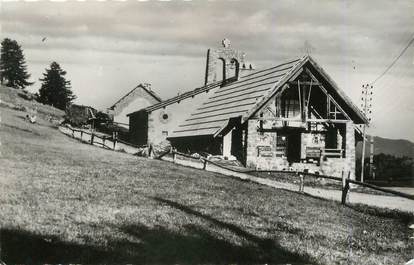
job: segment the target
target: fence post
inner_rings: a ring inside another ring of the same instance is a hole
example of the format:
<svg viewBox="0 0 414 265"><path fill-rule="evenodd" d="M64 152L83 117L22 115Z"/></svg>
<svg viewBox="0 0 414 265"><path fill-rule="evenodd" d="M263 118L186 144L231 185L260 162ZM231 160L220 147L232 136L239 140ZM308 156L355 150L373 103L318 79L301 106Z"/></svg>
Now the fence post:
<svg viewBox="0 0 414 265"><path fill-rule="evenodd" d="M349 189L349 179L345 179L344 175L343 173L343 178L342 178L343 180L342 195L341 203L344 205L346 204L346 200Z"/></svg>
<svg viewBox="0 0 414 265"><path fill-rule="evenodd" d="M117 149L116 148L116 144L117 140L116 134L117 133L113 132L113 150Z"/></svg>
<svg viewBox="0 0 414 265"><path fill-rule="evenodd" d="M81 132L80 138L82 141L83 131L81 129L80 134Z"/></svg>
<svg viewBox="0 0 414 265"><path fill-rule="evenodd" d="M72 128L72 138L75 138L74 131Z"/></svg>
<svg viewBox="0 0 414 265"><path fill-rule="evenodd" d="M153 152L153 148L152 144L150 144L148 150L148 158L153 158L152 154Z"/></svg>
<svg viewBox="0 0 414 265"><path fill-rule="evenodd" d="M105 144L106 136L103 136L102 141L104 149L105 148Z"/></svg>
<svg viewBox="0 0 414 265"><path fill-rule="evenodd" d="M203 159L203 170L206 170L207 160L208 159Z"/></svg>
<svg viewBox="0 0 414 265"><path fill-rule="evenodd" d="M91 139L90 144L93 145L94 138L94 134L92 131L91 135Z"/></svg>
<svg viewBox="0 0 414 265"><path fill-rule="evenodd" d="M176 153L177 152L173 151L173 163L177 162L176 161Z"/></svg>
<svg viewBox="0 0 414 265"><path fill-rule="evenodd" d="M303 193L304 191L304 176L303 174L299 174L300 181L299 186L299 192Z"/></svg>

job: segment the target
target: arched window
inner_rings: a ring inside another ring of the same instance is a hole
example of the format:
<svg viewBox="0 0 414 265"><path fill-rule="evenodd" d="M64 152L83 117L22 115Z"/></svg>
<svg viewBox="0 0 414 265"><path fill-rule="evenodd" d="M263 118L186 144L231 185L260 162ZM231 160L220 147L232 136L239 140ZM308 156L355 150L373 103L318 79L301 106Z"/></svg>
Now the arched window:
<svg viewBox="0 0 414 265"><path fill-rule="evenodd" d="M231 63L230 65L230 69L228 78L233 78L238 79L239 69L239 63L237 59L233 58L232 58L230 62Z"/></svg>
<svg viewBox="0 0 414 265"><path fill-rule="evenodd" d="M218 58L216 68L215 77L215 81L222 81L226 79L226 64L225 59L222 58Z"/></svg>

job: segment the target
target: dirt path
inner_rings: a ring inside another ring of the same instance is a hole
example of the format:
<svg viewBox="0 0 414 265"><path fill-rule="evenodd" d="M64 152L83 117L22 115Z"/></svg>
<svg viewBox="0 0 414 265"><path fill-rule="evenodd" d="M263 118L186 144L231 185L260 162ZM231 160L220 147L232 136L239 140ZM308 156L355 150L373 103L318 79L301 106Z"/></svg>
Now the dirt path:
<svg viewBox="0 0 414 265"><path fill-rule="evenodd" d="M349 203L356 204L356 203L379 207L383 208L396 209L408 212L414 213L414 201L404 198L393 196L378 195L355 192L351 190L348 199ZM253 182L272 187L277 188L294 191L298 191L298 185L280 182L268 179L261 178L244 173L239 173L232 171L210 164L209 164L206 169L212 171L236 177L245 180L249 180ZM341 201L342 192L338 190L331 190L319 188L305 187L304 190L305 193L313 196L337 201Z"/></svg>
<svg viewBox="0 0 414 265"><path fill-rule="evenodd" d="M350 203L357 203L369 205L379 207L393 209L397 209L409 212L414 212L414 201L408 199L395 196L389 196L368 194L364 193L352 192L352 189L348 198ZM303 191L307 194L318 197L337 201L341 200L342 193L338 190L331 190L319 188L305 187ZM286 183L279 182L272 180L261 178L249 176L250 180L261 184L277 188L287 189L293 191L298 191L298 185Z"/></svg>

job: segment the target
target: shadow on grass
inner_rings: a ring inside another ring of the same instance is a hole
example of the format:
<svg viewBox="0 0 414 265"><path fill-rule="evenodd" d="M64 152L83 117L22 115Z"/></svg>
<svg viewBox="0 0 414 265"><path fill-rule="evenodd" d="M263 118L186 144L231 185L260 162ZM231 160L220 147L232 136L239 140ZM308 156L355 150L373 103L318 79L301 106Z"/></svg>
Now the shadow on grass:
<svg viewBox="0 0 414 265"><path fill-rule="evenodd" d="M259 263L282 264L311 264L310 259L284 249L274 240L261 238L244 230L233 224L221 221L176 202L160 198L152 198L160 203L167 205L189 215L199 217L208 224L202 227L197 225L185 225L178 229L170 230L161 226L148 227L142 224L130 224L113 228L122 239L113 239L110 234L107 238L107 248L102 248L91 246L74 244L61 241L56 237L37 235L25 231L5 229L0 230L0 259L7 264L38 264L75 263L96 264L101 263L112 264L116 263L155 264L198 264L215 263L226 264L230 263L245 264ZM221 230L229 231L245 241L241 246L221 236L219 232L206 228L212 225Z"/></svg>
<svg viewBox="0 0 414 265"><path fill-rule="evenodd" d="M414 220L414 214L395 209L391 209L381 208L373 206L367 206L363 204L361 204L355 203L357 204L347 204L346 207L355 211L373 216L384 218L388 218L397 220L407 225L412 223Z"/></svg>
<svg viewBox="0 0 414 265"><path fill-rule="evenodd" d="M47 237L19 230L3 229L0 232L0 260L8 264L33 264L46 263L50 264L65 263L102 263L115 259L113 253L108 252L92 247L73 244L62 242L56 237Z"/></svg>
<svg viewBox="0 0 414 265"><path fill-rule="evenodd" d="M170 231L163 227L149 228L143 225L130 225L121 227L121 231L129 236L129 240L117 240L108 242L108 250L100 249L96 247L66 243L54 238L32 234L24 231L10 230L1 230L1 245L0 260L8 264L104 264L124 264L128 263L139 264L176 264L225 263L250 264L255 263L288 264L311 264L295 254L289 253L277 247L270 241L263 240L237 229L232 230L249 238L260 245L241 246L235 245L197 226L188 225L178 232Z"/></svg>
<svg viewBox="0 0 414 265"><path fill-rule="evenodd" d="M232 244L224 239L218 239L206 231L193 228L193 234L197 240L193 242L189 242L188 247L194 249L195 255L205 255L202 260L197 259L202 256L200 256L195 260L188 260L191 262L224 262L229 263L233 262L242 263L269 263L278 264L282 263L297 264L311 264L309 257L305 257L289 251L282 248L275 240L262 238L248 232L233 224L218 220L208 215L201 213L186 206L173 201L157 197L152 198L161 203L179 210L189 215L193 215L211 223L222 229L227 230L249 242L249 246L236 246Z"/></svg>

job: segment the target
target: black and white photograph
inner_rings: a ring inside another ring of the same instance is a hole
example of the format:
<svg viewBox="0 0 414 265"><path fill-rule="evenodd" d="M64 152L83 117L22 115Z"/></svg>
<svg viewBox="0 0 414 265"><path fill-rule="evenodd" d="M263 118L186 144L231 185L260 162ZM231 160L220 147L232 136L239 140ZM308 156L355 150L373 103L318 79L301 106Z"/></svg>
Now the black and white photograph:
<svg viewBox="0 0 414 265"><path fill-rule="evenodd" d="M0 0L0 265L20 264L189 264L372 265L414 265L414 0L256 0Z"/></svg>

